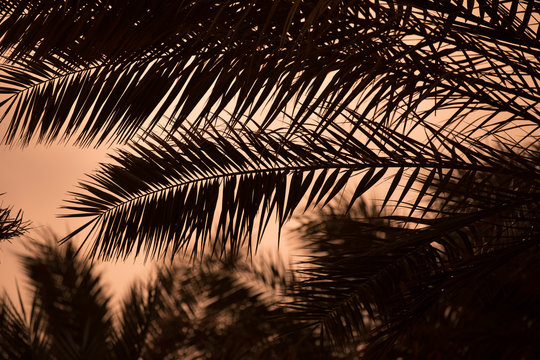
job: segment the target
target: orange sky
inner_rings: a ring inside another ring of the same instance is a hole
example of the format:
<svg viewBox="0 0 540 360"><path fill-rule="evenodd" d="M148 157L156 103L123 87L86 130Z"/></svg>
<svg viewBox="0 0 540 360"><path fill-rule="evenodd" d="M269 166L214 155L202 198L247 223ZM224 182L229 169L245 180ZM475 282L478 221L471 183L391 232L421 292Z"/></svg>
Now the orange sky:
<svg viewBox="0 0 540 360"><path fill-rule="evenodd" d="M47 146L38 145L27 147L23 149L18 148L12 149L6 146L0 146L0 193L6 193L0 200L2 207L13 206L14 210L22 209L24 213L24 218L32 221L33 230L28 234L33 237L38 237L40 232L46 231L49 226L59 235L64 235L78 224L77 220L57 218L63 200L69 198L66 194L69 190L74 190L78 180L83 179L85 174L98 167L98 163L106 160L106 149L83 149L61 145ZM22 287L24 280L15 253L23 251L25 239L14 239L11 243L5 242L0 243L0 288L5 288L11 296L15 294L15 280ZM99 268L105 270L105 279L115 294L123 294L133 279L145 273L145 268L140 259L135 264L131 261L124 263L108 264Z"/></svg>

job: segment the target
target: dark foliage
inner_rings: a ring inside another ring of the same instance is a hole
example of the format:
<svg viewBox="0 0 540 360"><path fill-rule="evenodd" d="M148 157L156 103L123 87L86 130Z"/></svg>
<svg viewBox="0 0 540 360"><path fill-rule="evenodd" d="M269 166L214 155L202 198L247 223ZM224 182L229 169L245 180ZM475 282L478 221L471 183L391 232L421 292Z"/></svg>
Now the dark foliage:
<svg viewBox="0 0 540 360"><path fill-rule="evenodd" d="M497 357L534 357L534 349L524 344L535 336L534 283L538 212L538 128L540 116L540 9L535 1L448 0L424 1L317 0L313 1L52 1L20 1L2 1L0 8L0 51L4 59L0 69L3 121L9 122L5 142L70 140L82 145L119 141L131 143L85 181L67 204L68 216L87 216L88 222L75 232L85 231L94 256L119 259L133 253L164 257L188 250L196 254L208 247L221 254L256 245L271 218L281 227L295 211L329 203L349 188L353 192L343 212L354 209L362 194L385 182L381 205L387 217L368 221L348 220L350 236L366 240L351 247L342 235L313 230L313 246L321 247L309 262L304 285L291 305L301 320L321 326L323 336L343 345L368 341L363 353L372 357L398 355L423 358L440 354L475 358L477 349ZM507 341L471 344L463 335L501 327L478 318L492 305L498 309L527 309L518 316L500 315L509 320ZM438 336L435 328L448 330L448 343L432 339L433 348L418 345L422 336Z"/></svg>
<svg viewBox="0 0 540 360"><path fill-rule="evenodd" d="M301 359L318 357L334 358L318 345L317 336L311 330L302 330L285 337L279 336L293 327L282 322L283 310L276 305L278 290L289 282L277 263L259 262L255 269L234 255L220 261L206 257L198 266L176 265L159 270L154 278L146 284L136 284L123 301L119 314L112 313L109 296L105 294L103 285L92 264L76 255L72 244L59 248L53 243L46 245L34 244L34 255L22 258L29 279L32 303L29 308L21 299L19 305L5 296L0 302L0 359L234 359Z"/></svg>
<svg viewBox="0 0 540 360"><path fill-rule="evenodd" d="M419 217L381 215L375 206L369 207L362 202L348 213L343 205L305 222L300 230L306 246L313 253L303 264L293 301L288 306L296 311L288 316L321 329L325 337L344 348L362 346L365 358L404 358L425 359L429 358L468 359L484 358L501 359L536 359L539 355L540 290L536 280L539 275L540 248L538 243L540 219L538 201L530 191L536 188L534 178L494 177L478 172L473 189L463 184L466 173L462 173L441 184L434 185L432 190L439 193L438 200Z"/></svg>
<svg viewBox="0 0 540 360"><path fill-rule="evenodd" d="M23 221L21 210L14 217L11 212L13 211L11 207L2 207L0 210L0 241L12 239L22 235L28 230L29 224L28 222Z"/></svg>

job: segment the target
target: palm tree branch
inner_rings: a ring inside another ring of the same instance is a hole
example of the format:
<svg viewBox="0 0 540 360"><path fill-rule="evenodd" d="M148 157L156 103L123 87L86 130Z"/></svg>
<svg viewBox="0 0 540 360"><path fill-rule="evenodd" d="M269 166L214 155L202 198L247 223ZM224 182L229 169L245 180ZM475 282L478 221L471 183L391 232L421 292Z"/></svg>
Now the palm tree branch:
<svg viewBox="0 0 540 360"><path fill-rule="evenodd" d="M129 150L123 150L113 157L119 165L105 165L86 182L79 184L84 192L73 193L74 198L65 208L73 212L67 217L93 217L67 238L91 226L90 236L94 236L92 255L111 256L111 251L116 251L125 256L135 249L137 254L144 248L147 255L174 253L186 247L190 236L195 236L194 245L203 248L213 225L217 224L217 232L234 248L248 240L251 247L252 232L258 233L258 242L271 216L275 214L281 227L306 195L306 208L320 204L326 204L341 193L353 176L360 175L351 204L363 193L378 183L387 171L394 169L412 174L401 193L401 201L410 191L421 170L429 174L427 184L419 192L412 213L426 194L427 186L438 177L444 178L448 169L454 171L500 173L527 171L519 161L512 165L500 164L500 154L478 144L475 151L460 141L453 141L448 137L444 138L449 153L444 153L379 124L366 123L357 128L362 135L355 138L340 125L331 126L323 137L306 128L292 139L276 131L251 130L244 128L240 131L229 127L224 133L216 129L195 132L185 127L184 132L171 134L167 140L152 134L141 143L134 143ZM458 158L458 151L468 160L464 162ZM392 184L392 192L398 187L399 182ZM367 147L371 143L375 145L374 150ZM114 250L113 244L119 245L119 249ZM367 139L364 145L361 138Z"/></svg>
<svg viewBox="0 0 540 360"><path fill-rule="evenodd" d="M516 218L510 213L527 204L538 205L539 199L523 199L502 207L496 204L491 208L460 215L454 213L431 221L417 220L428 225L425 229L413 230L392 226L369 225L369 219L356 221L354 232L357 236L349 238L357 243L348 245L338 242L340 238L349 239L342 228L337 233L325 232L324 220L319 224L309 224L303 235L309 244L323 253L313 255L303 263L304 270L299 271L303 275L296 286L296 298L288 305L303 323L312 326L322 326L325 333L332 340L343 344L359 336L364 337L370 333L381 336L391 330L376 325L379 316L383 317L391 311L402 311L422 317L429 307L424 301L429 299L428 293L435 296L428 302L434 302L441 296L448 296L450 290L473 273L478 277L487 273L511 260L506 257L511 252L521 253L535 246L534 231L528 226L515 228L526 235L524 239L517 240L515 236L509 237L517 241L501 244L493 237L486 248L486 242L476 243L473 237L463 237L463 233L472 233L475 227L482 227L487 218L494 217L493 223L498 224L505 214L509 215L508 222ZM397 284L408 281L406 276L420 276L423 280L409 279L414 284L432 284L410 299L406 293L399 294L403 289L390 286L389 279ZM416 220L410 217L387 217L391 219L405 220L408 224ZM370 237L371 232L386 233L386 237ZM398 317L410 325L411 319L402 314ZM474 253L474 257L461 255L469 252ZM394 322L392 326L400 327L400 322ZM445 283L436 279L449 279ZM327 241L329 248L323 250ZM399 303L398 309L391 309ZM332 251L329 255L323 251ZM360 246L356 251L353 246ZM366 248L361 247L366 242Z"/></svg>
<svg viewBox="0 0 540 360"><path fill-rule="evenodd" d="M462 84L461 76L490 93L486 97L508 98L511 92L538 102L537 91L525 80L525 91L515 82L510 89L498 85L509 78L499 67L513 68L516 76L537 81L538 65L534 60L538 45L524 29L532 31L528 22L537 12L528 2L525 12L528 18L521 19L514 2L511 6L498 4L495 11L479 1L480 14L461 4L447 1L432 2L418 1L411 4L340 1L326 1L268 4L257 1L205 5L192 3L150 2L147 9L139 8L129 10L121 6L89 2L95 13L90 17L81 10L68 6L52 10L46 3L30 7L22 2L6 8L2 24L7 32L0 45L11 59L26 62L30 70L46 60L59 69L81 66L98 63L121 66L127 70L142 58L148 61L157 55L164 76L160 92L151 96L140 88L158 86L147 79L127 89L120 103L111 100L123 87L114 85L123 75L108 71L101 77L88 79L87 86L95 90L79 95L84 98L72 118L59 116L54 127L43 127L41 137L53 139L58 136L56 128L74 121L80 128L85 115L99 115L94 127L84 127L78 141L85 145L98 136L100 142L109 137L122 141L131 138L155 109L159 113L150 122L150 129L157 124L157 118L169 110L178 115L171 123L177 130L200 101L208 99L195 124L215 120L217 115L233 106L231 121L238 121L245 113L251 119L267 101L270 106L261 123L269 127L281 112L305 99L293 118L292 128L303 123L313 111L320 111L322 124L331 121L363 91L373 85L399 89L396 100L386 103L389 115L407 97L421 94L416 104L438 97L437 84L440 74L458 72L450 87ZM36 37L44 25L56 30L72 26L77 29L64 38L56 36ZM37 99L51 91L57 99L74 100L65 91L44 87L36 92ZM61 102L48 103L46 115L68 114ZM35 109L32 120L36 124L50 121L40 116L44 102L32 100ZM473 30L482 30L496 39L505 40L504 46L485 36L478 38ZM502 101L492 101L495 111L512 109ZM22 111L12 121L12 129L22 122L27 113ZM128 32L140 34L139 43L125 41ZM102 116L91 107L105 99ZM481 96L466 84L462 90L469 96ZM192 62L197 65L190 70L179 70L178 65ZM475 62L452 60L454 54L462 54ZM534 114L527 115L535 106L531 104L523 116L534 121ZM28 140L35 131L28 129L22 135ZM107 28L105 19L115 26L116 33ZM10 132L10 140L14 140L19 131ZM373 110L382 105L372 103L367 106ZM84 85L72 83L71 91ZM100 89L103 78L110 82ZM328 105L324 111L317 108L324 103ZM99 133L96 124L105 124ZM492 79L479 79L489 73ZM490 72L488 65L498 64ZM137 78L140 74L133 72L130 77ZM159 106L159 100L164 100L166 105ZM514 61L517 56L526 61Z"/></svg>

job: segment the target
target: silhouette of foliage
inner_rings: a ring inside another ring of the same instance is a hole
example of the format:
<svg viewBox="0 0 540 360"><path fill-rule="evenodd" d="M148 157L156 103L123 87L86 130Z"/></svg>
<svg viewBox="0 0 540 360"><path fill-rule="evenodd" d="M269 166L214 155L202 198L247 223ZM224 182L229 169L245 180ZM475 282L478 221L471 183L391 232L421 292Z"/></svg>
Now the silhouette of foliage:
<svg viewBox="0 0 540 360"><path fill-rule="evenodd" d="M286 276L275 263L259 262L258 271L235 255L219 260L206 257L198 266L176 265L161 268L147 284L137 283L122 302L119 314L112 313L109 296L104 292L103 284L92 263L77 256L71 243L61 247L51 244L33 244L34 254L21 258L29 279L33 302L29 309L20 298L18 306L5 295L0 303L0 359L179 359L255 359L312 358L322 354L326 358L334 358L317 344L317 338L313 332L304 330L287 337L278 336L291 326L279 321L284 312L266 292L287 282Z"/></svg>
<svg viewBox="0 0 540 360"><path fill-rule="evenodd" d="M0 241L4 240L8 240L24 234L27 230L29 225L28 222L23 221L21 210L14 217L12 214L12 207L7 207L5 208L0 208ZM1 197L4 194L0 194Z"/></svg>
<svg viewBox="0 0 540 360"><path fill-rule="evenodd" d="M322 0L280 1L246 0L233 2L156 0L139 2L89 0L73 2L11 0L3 2L0 11L0 51L5 58L0 78L6 115L12 116L6 139L28 141L34 137L44 140L75 138L81 144L131 138L146 123L151 130L167 113L172 129L178 129L192 112L198 125L210 122L230 111L230 123L243 122L243 116L250 120L261 111L263 129L277 120L283 110L292 116L292 129L313 115L321 115L321 125L331 122L349 106L366 118L399 126L429 123L428 118L434 111L448 109L454 114L443 128L452 128L460 122L470 135L483 128L482 132L497 133L514 127L516 122L530 123L532 130L538 126L538 8L534 1L460 1L454 0L420 1ZM483 119L469 128L466 119L479 117L470 111L481 111Z"/></svg>
<svg viewBox="0 0 540 360"><path fill-rule="evenodd" d="M517 176L530 175L530 167L520 159L537 140L539 114L538 9L533 1L452 1L381 2L368 0L268 1L252 0L219 3L204 1L148 1L143 4L91 0L80 3L7 1L0 8L0 49L5 59L0 72L4 120L9 122L5 142L69 140L83 145L132 140L129 150L113 155L119 165L105 165L76 192L70 215L91 217L83 228L93 240L94 253L104 258L126 256L132 251L161 256L175 253L189 245L195 252L205 245L212 227L233 248L259 240L270 216L276 215L280 227L303 200L310 204L327 204L347 185L358 184L353 200L389 176L393 177L386 201L397 195L399 208L413 189L419 192L411 211L435 194L426 194L431 182L444 182L457 171L481 171L502 176L517 169ZM516 168L504 156L520 162ZM158 132L159 121L168 130Z"/></svg>
<svg viewBox="0 0 540 360"><path fill-rule="evenodd" d="M540 210L535 196L537 177L496 177L477 172L473 189L463 186L465 172L432 187L440 194L433 207L424 208L421 217L386 215L362 202L348 212L343 204L308 220L298 229L306 247L312 254L302 265L293 299L288 306L295 311L288 317L318 328L331 342L345 348L364 344L362 353L365 358L488 358L507 359L514 358L535 359L540 352L537 340L540 335L539 289L536 280L538 276ZM429 217L436 212L437 218Z"/></svg>
<svg viewBox="0 0 540 360"><path fill-rule="evenodd" d="M163 257L190 250L194 256L209 248L220 254L255 248L272 218L281 227L296 211L329 204L349 188L352 195L342 210L352 211L366 192L381 184L385 185L380 206L386 215L376 221L352 221L350 232L364 238L366 243L349 248L349 243L314 230L312 247L322 246L307 264L302 285L291 302L298 318L321 329L322 337L342 345L367 343L360 351L371 358L391 354L420 357L441 353L443 345L419 348L420 324L454 330L457 357L474 357L478 348L499 357L514 351L517 356L531 357L531 348L516 340L504 350L500 344L473 346L455 334L474 332L471 323L488 328L473 309L491 304L513 310L524 288L512 288L511 269L516 268L533 280L537 232L540 95L540 10L536 1L449 0L419 1L327 0L270 1L256 0L226 1L35 1L11 0L0 4L0 52L4 59L0 67L1 120L9 122L4 142L62 141L85 145L117 142L130 144L84 181L66 205L68 215L88 220L67 239L82 231L94 257L123 258L132 253ZM528 323L535 335L533 314L508 326L518 332Z"/></svg>

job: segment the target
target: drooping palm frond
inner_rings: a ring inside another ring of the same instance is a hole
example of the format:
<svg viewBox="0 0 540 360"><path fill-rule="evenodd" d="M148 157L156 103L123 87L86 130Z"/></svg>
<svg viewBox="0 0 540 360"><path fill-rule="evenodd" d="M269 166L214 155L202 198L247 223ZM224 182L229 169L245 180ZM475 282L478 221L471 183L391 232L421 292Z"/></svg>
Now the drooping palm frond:
<svg viewBox="0 0 540 360"><path fill-rule="evenodd" d="M537 168L532 167L521 176L458 172L444 181L429 182L428 193L435 194L437 200L418 209L423 216L380 216L376 210L346 214L344 206L337 212L326 213L320 218L309 221L302 229L306 244L314 252L303 265L291 307L304 323L321 328L324 335L341 346L364 345L364 355L368 358L393 357L429 358L442 356L455 358L496 357L532 357L539 352L533 341L540 335L537 285L533 282L538 273L538 226L540 219L539 177ZM531 160L531 166L539 156L537 151ZM418 178L426 184L430 175Z"/></svg>
<svg viewBox="0 0 540 360"><path fill-rule="evenodd" d="M20 210L13 218L12 214L12 210L11 206L6 208L0 208L0 241L7 240L11 239L24 234L27 230L30 223L23 221L22 214ZM4 195L0 193L0 196Z"/></svg>
<svg viewBox="0 0 540 360"><path fill-rule="evenodd" d="M89 221L73 233L89 230L86 240L92 239L91 256L122 258L132 253L159 256L185 251L189 245L194 253L204 248L215 226L216 237L224 238L218 251L233 250L244 244L251 248L253 241L259 241L266 226L274 215L280 227L301 204L304 208L330 202L349 183L355 186L351 204L363 193L375 185L387 174L394 177L389 195L400 193L400 201L409 193L414 182L423 174L427 174L427 181L416 198L415 208L426 195L426 190L433 181L447 181L454 171L461 170L473 173L482 170L496 174L528 172L531 159L516 157L517 162L497 162L504 154L487 146L459 137L456 141L447 135L438 140L434 134L427 145L381 125L365 122L355 130L361 135L351 136L346 124L330 124L324 135L307 127L298 130L292 140L284 132L240 129L176 132L166 139L153 135L112 157L118 164L106 164L86 182L80 184L82 191L75 193L65 208L71 211L69 217L90 217Z"/></svg>
<svg viewBox="0 0 540 360"><path fill-rule="evenodd" d="M270 125L283 110L292 116L294 129L316 112L321 123L331 122L350 104L366 118L399 125L423 123L439 110L451 110L446 126L466 128L470 135L495 134L525 123L531 132L538 130L539 76L538 8L534 1L403 1L334 0L269 2L257 0L215 2L209 1L147 1L142 4L113 1L49 2L4 1L0 8L0 50L5 59L0 71L5 120L10 117L6 141L40 139L44 141L73 138L81 144L111 140L128 140L144 125L151 130L165 114L171 115L170 125L177 130L193 111L197 124L214 119L225 110L232 111L231 122L240 121L243 115L250 119L262 111L261 125Z"/></svg>

